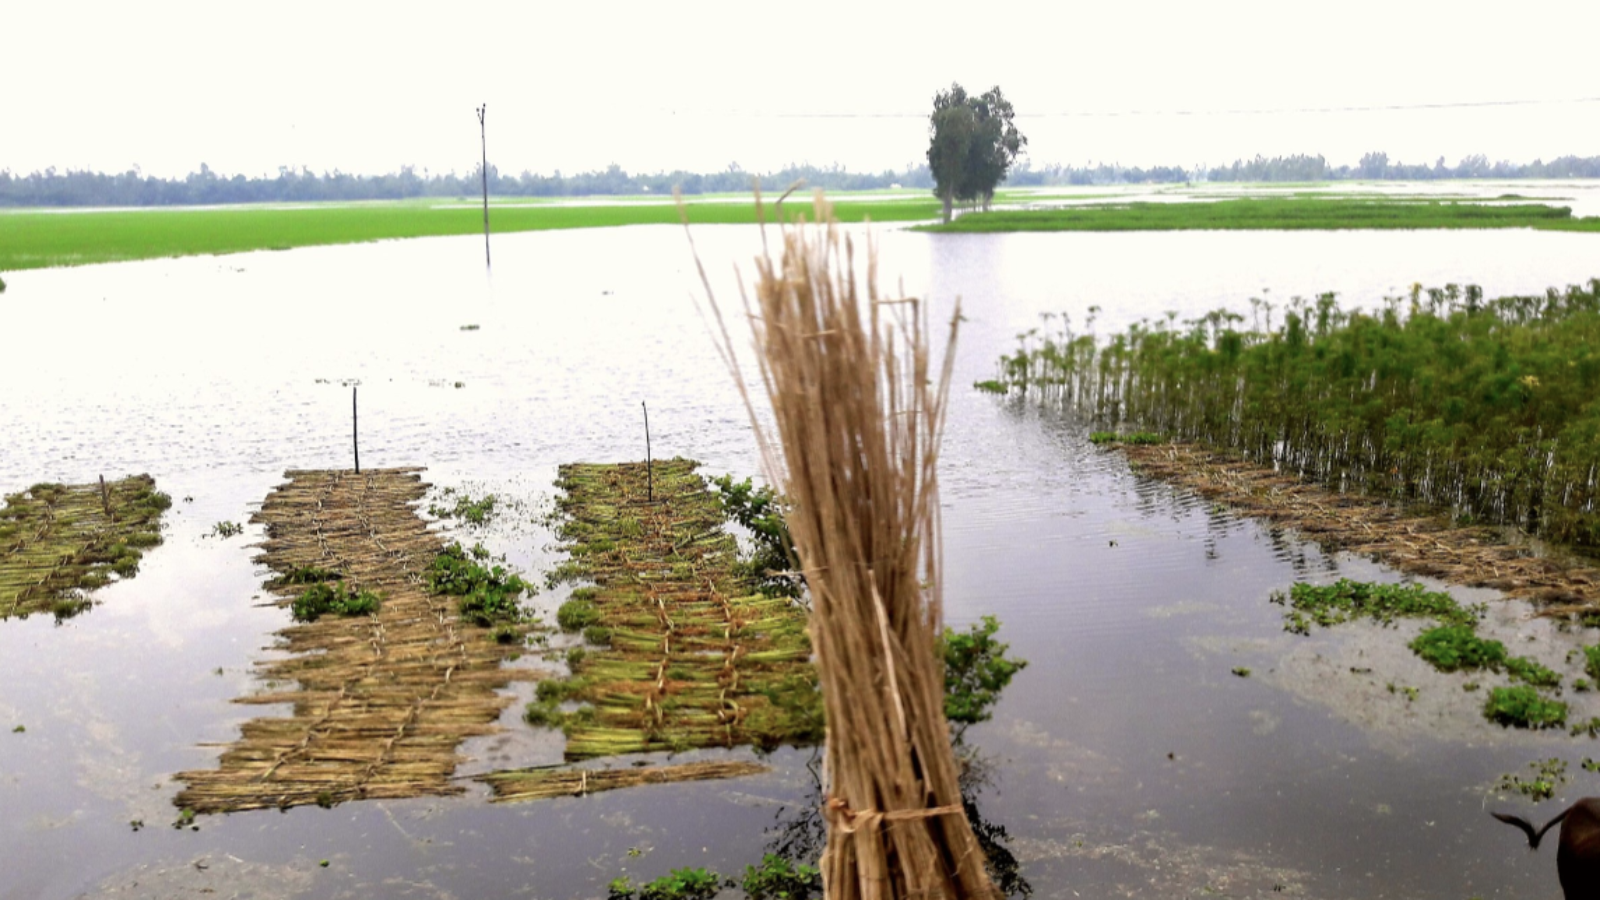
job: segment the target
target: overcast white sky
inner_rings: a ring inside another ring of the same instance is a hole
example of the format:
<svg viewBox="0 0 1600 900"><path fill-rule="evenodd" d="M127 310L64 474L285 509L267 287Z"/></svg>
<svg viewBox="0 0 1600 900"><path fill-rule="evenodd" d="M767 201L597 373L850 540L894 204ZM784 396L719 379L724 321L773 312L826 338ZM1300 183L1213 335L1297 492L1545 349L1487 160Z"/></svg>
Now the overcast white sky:
<svg viewBox="0 0 1600 900"><path fill-rule="evenodd" d="M322 2L17 2L0 14L0 168L21 174L49 166L178 175L207 164L221 173L273 174L280 165L376 174L404 166L470 172L479 154L475 106L487 102L490 161L507 173L593 170L615 162L632 171L719 170L734 162L756 172L796 161L874 171L923 161L931 96L955 80L976 92L998 84L1013 102L1034 163L1218 164L1257 154L1322 153L1334 164L1351 163L1370 149L1413 163L1478 153L1519 162L1568 154L1600 156L1600 2L1162 2L810 2L456 2L441 4Z"/></svg>

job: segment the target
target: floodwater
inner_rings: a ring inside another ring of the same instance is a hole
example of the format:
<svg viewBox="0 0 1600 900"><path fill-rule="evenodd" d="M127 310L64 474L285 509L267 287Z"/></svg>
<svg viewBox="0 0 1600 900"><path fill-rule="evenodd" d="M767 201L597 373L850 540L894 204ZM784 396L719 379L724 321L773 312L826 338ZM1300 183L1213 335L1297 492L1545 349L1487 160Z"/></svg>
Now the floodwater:
<svg viewBox="0 0 1600 900"><path fill-rule="evenodd" d="M0 359L0 490L149 471L173 498L164 545L147 554L139 577L100 591L96 609L58 626L46 616L0 622L0 898L143 897L597 897L620 874L642 881L688 865L736 874L776 843L813 833L811 749L772 753L770 774L736 781L647 787L578 799L492 807L474 782L463 796L201 817L198 830L174 829L172 772L208 766L255 709L229 702L260 687L250 675L288 613L262 604L253 525L231 540L209 535L218 521L245 521L286 469L349 465L351 384L358 382L363 465L426 465L433 485L493 491L516 502L493 527L468 533L534 575L557 559L542 525L558 463L642 458L641 402L648 402L654 453L702 459L709 473L758 471L748 420L692 297L702 294L681 228L639 227L496 236L492 281L473 238L448 238L12 273L0 309L8 338ZM1052 411L969 389L1043 312L1067 311L1080 327L1095 304L1101 332L1150 317L1336 290L1347 303L1371 305L1416 283L1477 282L1492 296L1600 276L1596 236L1532 232L1422 232L931 235L881 233L881 271L947 318L959 294L964 315L943 465L947 617L960 626L991 612L1027 668L965 743L979 754L973 797L1038 897L1250 896L1459 898L1553 895L1554 849L1530 856L1520 834L1486 815L1494 807L1545 819L1591 788L1589 739L1507 732L1481 721L1458 679L1426 671L1402 646L1412 632L1351 626L1301 639L1284 633L1269 595L1299 579L1398 578L1370 561L1331 555L1130 473L1118 455L1087 444L1087 429ZM1493 603L1490 631L1574 678L1576 640L1483 591L1460 594ZM755 228L703 227L694 235L739 342L746 343L733 269L760 249ZM506 735L468 743L463 773L557 761L560 737L527 729L509 710ZM1569 760L1572 782L1540 807L1493 793L1498 778L1551 755ZM1569 694L1575 720L1600 714L1600 700Z"/></svg>

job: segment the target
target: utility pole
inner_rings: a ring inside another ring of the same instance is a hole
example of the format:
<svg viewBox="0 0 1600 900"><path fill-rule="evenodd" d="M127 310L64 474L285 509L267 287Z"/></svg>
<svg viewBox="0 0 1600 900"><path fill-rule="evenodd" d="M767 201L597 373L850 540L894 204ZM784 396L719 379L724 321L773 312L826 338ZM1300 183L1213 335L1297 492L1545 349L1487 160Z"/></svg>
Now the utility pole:
<svg viewBox="0 0 1600 900"><path fill-rule="evenodd" d="M476 112L480 125L480 135L482 147L482 161L481 170L483 190L483 208L485 239L485 246L486 268L490 268L490 234L487 181L486 130L485 120L486 116L486 103L477 108Z"/></svg>

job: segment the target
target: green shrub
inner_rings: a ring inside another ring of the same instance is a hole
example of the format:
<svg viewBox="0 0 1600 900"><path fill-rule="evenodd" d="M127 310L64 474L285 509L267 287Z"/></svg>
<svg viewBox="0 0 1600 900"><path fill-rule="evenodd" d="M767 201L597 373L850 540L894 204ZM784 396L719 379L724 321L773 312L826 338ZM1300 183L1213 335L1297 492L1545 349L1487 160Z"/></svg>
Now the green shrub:
<svg viewBox="0 0 1600 900"><path fill-rule="evenodd" d="M1535 802L1550 799L1554 794L1555 788L1568 780L1566 776L1567 763L1559 758L1551 758L1529 763L1529 767L1535 771L1533 777L1527 779L1511 774L1502 775L1499 782L1496 786L1498 790L1523 794Z"/></svg>
<svg viewBox="0 0 1600 900"><path fill-rule="evenodd" d="M796 865L784 857L769 853L764 855L760 866L747 866L741 886L751 900L808 900L811 896L822 896L822 884L820 870L813 866L802 864Z"/></svg>
<svg viewBox="0 0 1600 900"><path fill-rule="evenodd" d="M959 633L950 628L945 629L939 644L945 667L945 715L950 722L965 725L988 720L992 714L990 708L1017 672L1028 666L1026 661L1007 657L1008 645L993 639L1000 626L997 617L985 615L966 632Z"/></svg>
<svg viewBox="0 0 1600 900"><path fill-rule="evenodd" d="M754 543L753 552L739 565L739 575L753 581L762 592L771 596L799 597L803 586L803 578L791 573L792 541L785 520L786 500L770 486L756 487L749 478L736 482L730 473L711 479L718 492L718 498L726 517L748 530Z"/></svg>
<svg viewBox="0 0 1600 900"><path fill-rule="evenodd" d="M713 871L702 868L673 869L669 874L635 888L628 876L617 878L608 884L608 900L709 900L717 894L723 884L723 878Z"/></svg>

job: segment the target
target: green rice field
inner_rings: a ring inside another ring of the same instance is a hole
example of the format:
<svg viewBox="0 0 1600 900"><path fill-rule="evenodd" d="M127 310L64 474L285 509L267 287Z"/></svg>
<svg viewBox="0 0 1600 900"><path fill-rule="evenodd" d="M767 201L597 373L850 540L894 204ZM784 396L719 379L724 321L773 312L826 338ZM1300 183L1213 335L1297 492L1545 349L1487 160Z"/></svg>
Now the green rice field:
<svg viewBox="0 0 1600 900"><path fill-rule="evenodd" d="M833 195L834 209L842 222L912 222L920 230L961 232L1080 231L1444 229L1530 228L1547 230L1600 231L1600 217L1574 217L1568 207L1526 202L1309 194L1211 199L1178 195L1170 202L1081 203L1088 199L1107 199L1105 194L1056 195L1003 191L994 198L999 205L1043 202L1073 205L966 213L947 225L937 224L939 201L920 190L899 194L874 193ZM0 272L165 257L219 254L419 237L477 234L483 229L481 209L470 200L444 202L432 199L344 204L264 205L192 208L0 211ZM659 196L594 201L507 199L491 201L491 229L495 233L679 223L676 204ZM699 197L686 204L690 224L752 224L758 220L754 205L740 196ZM787 205L789 216L810 211L809 198L801 196Z"/></svg>
<svg viewBox="0 0 1600 900"><path fill-rule="evenodd" d="M1086 206L1000 210L963 214L950 223L923 226L923 230L947 232L1248 230L1452 229L1533 228L1551 230L1600 231L1600 217L1574 218L1569 208L1535 203L1512 204L1391 198L1322 197L1303 196L1235 198L1208 202L1139 202Z"/></svg>
<svg viewBox="0 0 1600 900"><path fill-rule="evenodd" d="M122 210L0 212L0 272L154 258L228 253L404 238L482 233L482 209L470 202L398 201L340 205L278 205ZM604 203L490 203L491 230L496 233L649 224L677 224L681 217L671 200L655 199ZM937 218L940 206L935 198L919 192L908 198L842 198L834 201L835 212L841 221L917 221ZM758 220L753 203L710 199L687 203L690 224L752 224ZM808 196L785 205L789 216L811 211Z"/></svg>

